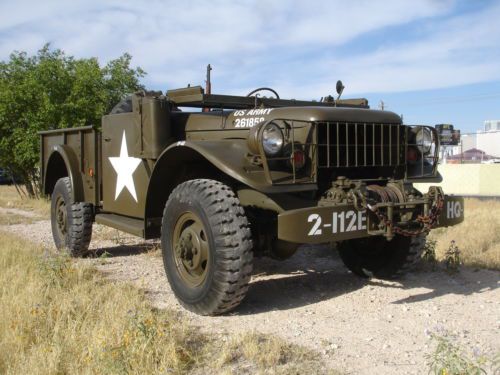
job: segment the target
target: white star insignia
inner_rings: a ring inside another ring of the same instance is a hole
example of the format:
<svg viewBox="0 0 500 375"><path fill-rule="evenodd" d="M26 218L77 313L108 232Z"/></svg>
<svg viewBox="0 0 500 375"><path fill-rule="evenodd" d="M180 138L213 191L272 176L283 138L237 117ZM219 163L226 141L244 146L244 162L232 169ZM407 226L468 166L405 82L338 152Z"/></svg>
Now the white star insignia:
<svg viewBox="0 0 500 375"><path fill-rule="evenodd" d="M137 203L137 198L135 186L132 174L134 173L141 161L140 158L129 157L128 152L125 132L124 130L123 134L120 153L120 157L108 157L113 167L117 174L117 179L115 197L115 201L117 198L125 186Z"/></svg>

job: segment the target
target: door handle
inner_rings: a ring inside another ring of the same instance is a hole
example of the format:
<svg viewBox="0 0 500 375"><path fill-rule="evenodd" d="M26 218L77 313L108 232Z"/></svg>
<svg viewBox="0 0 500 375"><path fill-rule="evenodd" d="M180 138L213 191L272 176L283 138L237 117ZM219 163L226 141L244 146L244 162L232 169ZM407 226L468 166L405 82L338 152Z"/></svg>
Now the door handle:
<svg viewBox="0 0 500 375"><path fill-rule="evenodd" d="M110 142L111 140L111 138L107 137L108 138L104 138L105 143L106 142Z"/></svg>

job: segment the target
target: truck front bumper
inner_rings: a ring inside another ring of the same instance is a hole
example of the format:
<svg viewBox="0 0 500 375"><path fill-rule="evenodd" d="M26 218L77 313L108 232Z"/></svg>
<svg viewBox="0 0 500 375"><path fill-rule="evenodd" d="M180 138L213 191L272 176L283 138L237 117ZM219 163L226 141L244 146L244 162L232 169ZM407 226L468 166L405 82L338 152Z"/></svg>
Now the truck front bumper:
<svg viewBox="0 0 500 375"><path fill-rule="evenodd" d="M317 243L334 242L377 235L384 235L384 231L390 230L387 226L381 229L380 222L371 211L363 210L358 210L352 205L343 205L321 206L286 211L278 215L278 238L285 241L297 243ZM464 202L463 197L445 195L443 205L437 221L431 228L452 226L458 224L464 220ZM392 206L391 210L401 213L416 212L424 212L424 206L429 203L423 200L396 205L380 205L385 208Z"/></svg>

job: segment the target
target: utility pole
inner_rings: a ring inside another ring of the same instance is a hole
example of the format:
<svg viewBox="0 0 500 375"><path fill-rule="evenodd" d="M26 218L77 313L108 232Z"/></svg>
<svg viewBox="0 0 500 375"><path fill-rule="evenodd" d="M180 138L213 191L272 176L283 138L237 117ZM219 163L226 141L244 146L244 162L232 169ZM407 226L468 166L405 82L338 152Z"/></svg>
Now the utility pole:
<svg viewBox="0 0 500 375"><path fill-rule="evenodd" d="M460 144L461 152L460 154L461 156L461 164L463 164L463 142L462 139Z"/></svg>

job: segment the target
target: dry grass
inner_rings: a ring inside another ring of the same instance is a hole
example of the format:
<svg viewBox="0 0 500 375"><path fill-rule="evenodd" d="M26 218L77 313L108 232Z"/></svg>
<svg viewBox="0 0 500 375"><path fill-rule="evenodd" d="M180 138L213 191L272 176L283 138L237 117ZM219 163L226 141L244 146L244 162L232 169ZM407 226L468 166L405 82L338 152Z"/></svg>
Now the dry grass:
<svg viewBox="0 0 500 375"><path fill-rule="evenodd" d="M102 374L214 373L327 373L315 354L277 339L253 334L237 337L211 336L201 333L199 328L190 327L178 312L152 310L141 292L132 287L104 280L94 269L73 263L70 259L52 254L44 254L33 245L4 233L0 245L0 352L0 374L65 374L69 373Z"/></svg>
<svg viewBox="0 0 500 375"><path fill-rule="evenodd" d="M7 212L3 212L0 216L0 225L4 225L25 224L32 224L35 220L36 222L38 218L28 217L23 215L19 215L15 213Z"/></svg>
<svg viewBox="0 0 500 375"><path fill-rule="evenodd" d="M25 210L32 211L37 214L45 218L50 218L50 201L46 199L34 199L24 198L19 195L13 185L0 185L0 207L9 208L17 208Z"/></svg>
<svg viewBox="0 0 500 375"><path fill-rule="evenodd" d="M465 218L464 222L456 226L445 228L441 228L431 231L429 239L437 241L436 246L436 256L438 260L443 260L446 252L450 246L451 241L454 241L460 252L460 258L464 265L494 269L500 269L500 200L480 200L471 198L465 200Z"/></svg>
<svg viewBox="0 0 500 375"><path fill-rule="evenodd" d="M275 373L286 374L300 374L317 373L321 368L309 351L301 347L286 343L280 339L263 335L258 333L247 333L231 339L219 356L217 366L221 369L228 368L228 365L237 366L241 368L246 368L248 373L265 373L264 369L276 369ZM340 374L330 369L329 374ZM253 366L247 366L250 362Z"/></svg>
<svg viewBox="0 0 500 375"><path fill-rule="evenodd" d="M92 238L94 239L106 241L111 241L114 243L121 245L127 244L132 241L133 242L137 240L137 237L134 236L110 227L99 224L94 224L93 229Z"/></svg>

